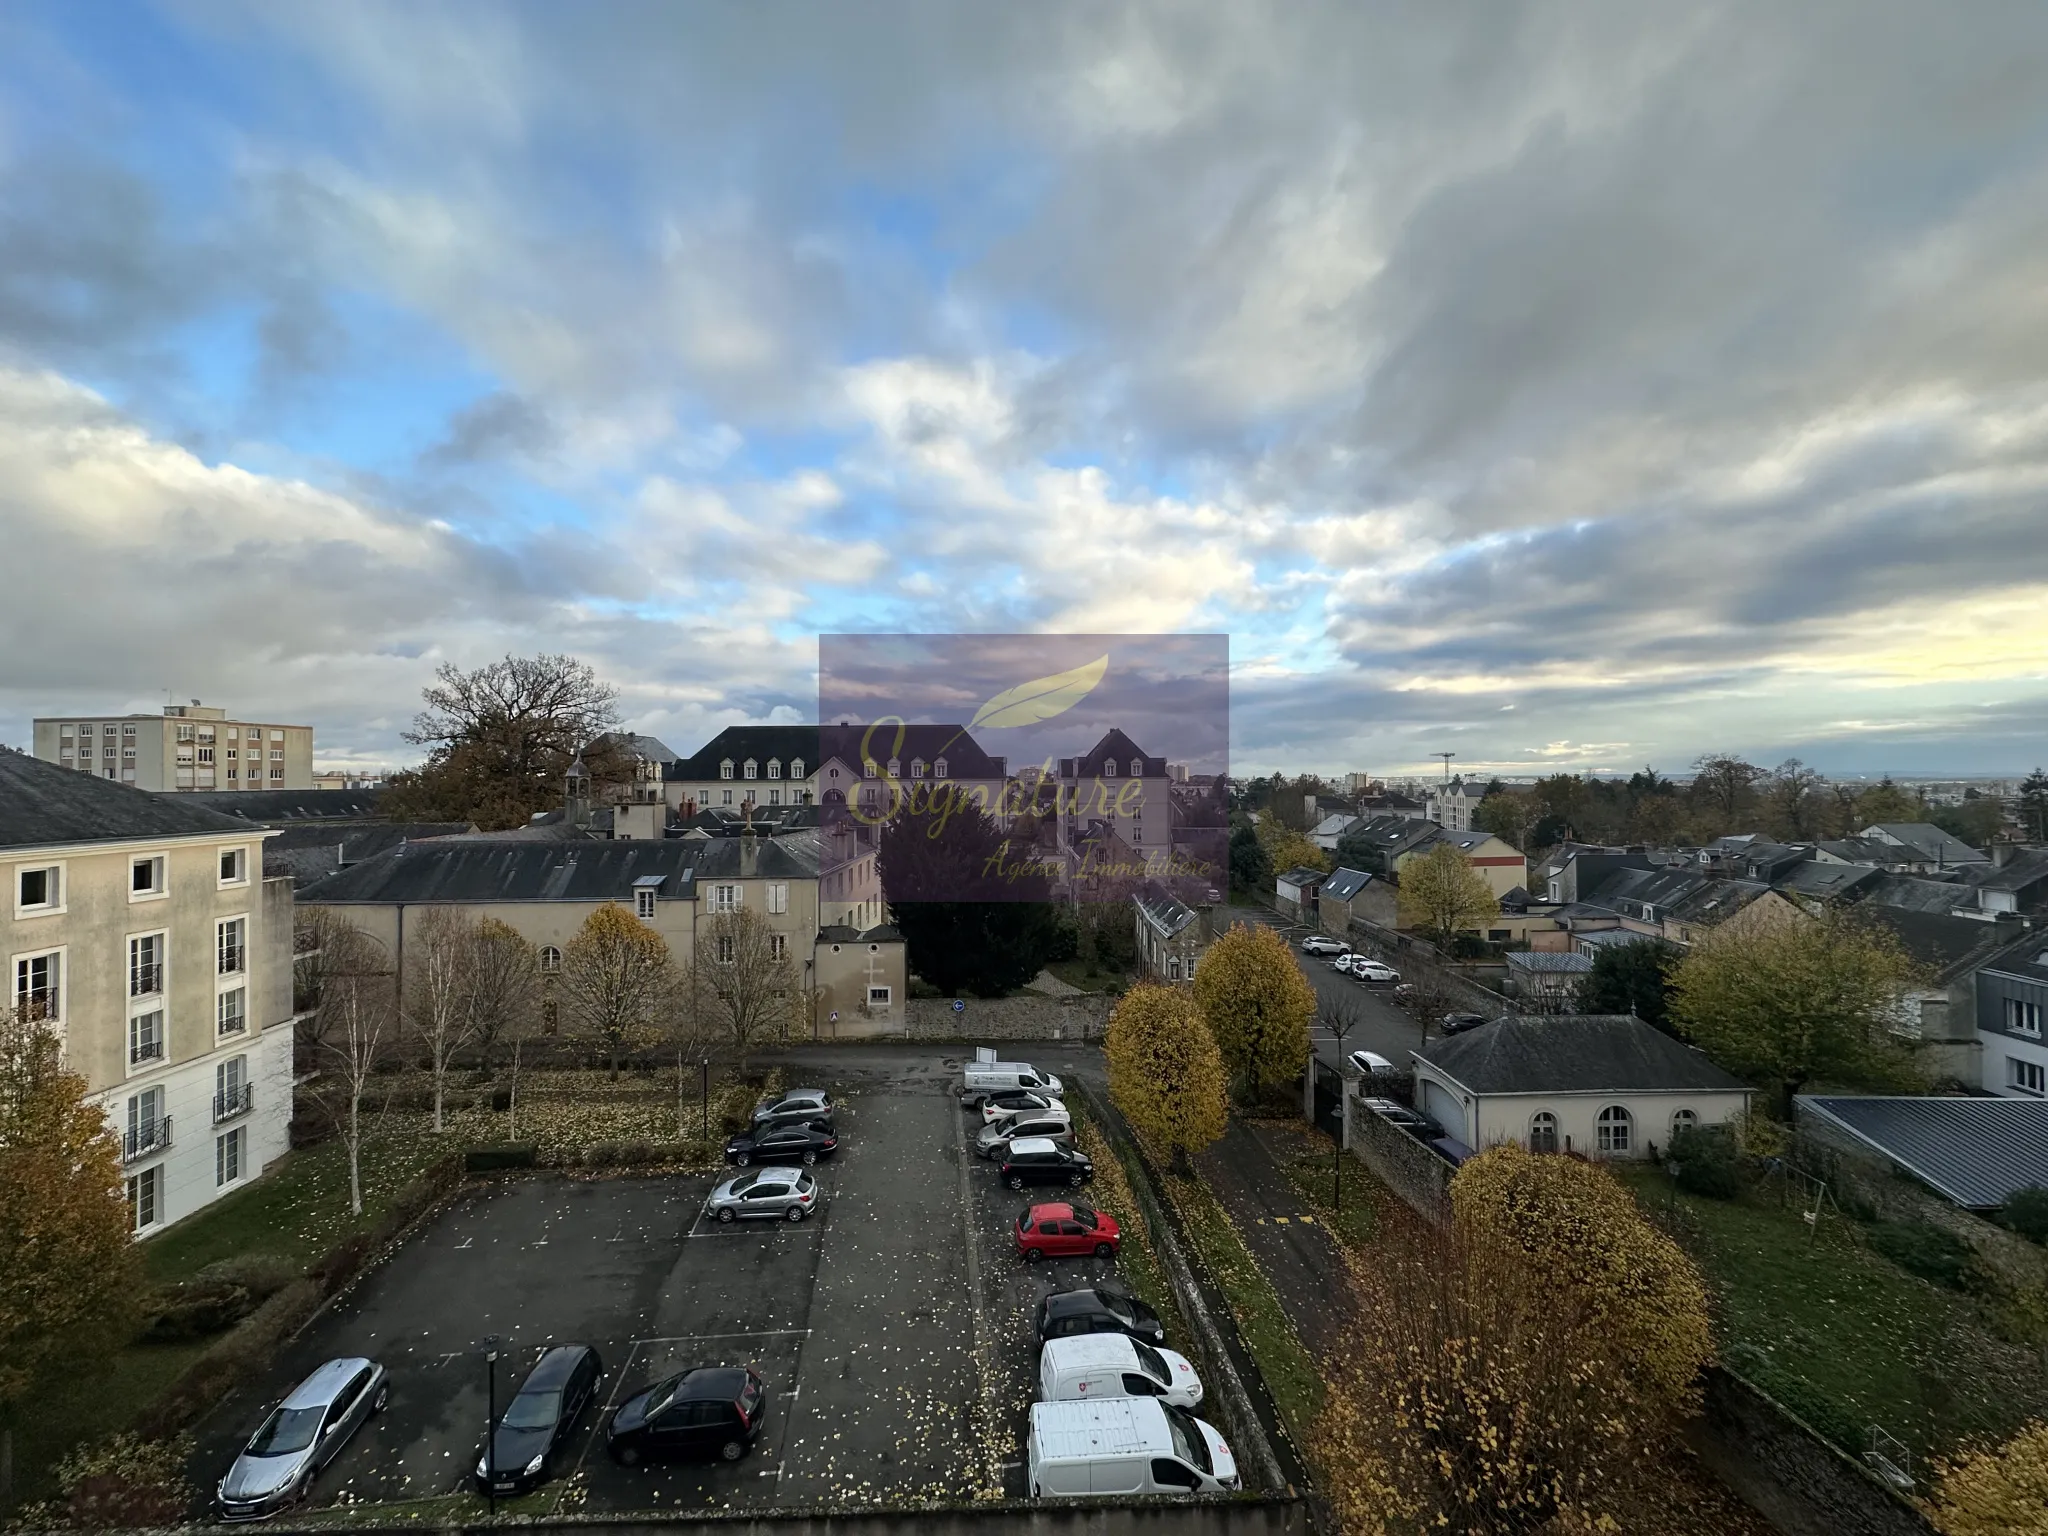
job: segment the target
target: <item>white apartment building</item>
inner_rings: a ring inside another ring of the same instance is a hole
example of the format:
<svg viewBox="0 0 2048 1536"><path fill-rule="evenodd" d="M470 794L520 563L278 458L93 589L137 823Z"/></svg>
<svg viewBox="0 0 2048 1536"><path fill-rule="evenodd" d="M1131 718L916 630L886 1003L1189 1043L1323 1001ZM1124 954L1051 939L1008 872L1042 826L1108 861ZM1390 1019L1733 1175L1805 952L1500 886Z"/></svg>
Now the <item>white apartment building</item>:
<svg viewBox="0 0 2048 1536"><path fill-rule="evenodd" d="M134 714L112 718L75 715L36 718L33 722L33 753L42 761L150 791L173 792L272 789L309 789L313 787L313 727L230 720L225 710L193 701L188 705L166 705L162 715Z"/></svg>
<svg viewBox="0 0 2048 1536"><path fill-rule="evenodd" d="M1424 797L1426 819L1451 832L1468 832L1474 830L1473 816L1484 797L1484 786L1477 783L1458 780L1430 789Z"/></svg>
<svg viewBox="0 0 2048 1536"><path fill-rule="evenodd" d="M287 1149L292 1100L292 882L262 876L263 827L12 752L0 752L0 944L13 1008L50 1020L62 1041L65 1063L83 1076L121 1143L131 1215L138 1236L150 1236L252 1179Z"/></svg>

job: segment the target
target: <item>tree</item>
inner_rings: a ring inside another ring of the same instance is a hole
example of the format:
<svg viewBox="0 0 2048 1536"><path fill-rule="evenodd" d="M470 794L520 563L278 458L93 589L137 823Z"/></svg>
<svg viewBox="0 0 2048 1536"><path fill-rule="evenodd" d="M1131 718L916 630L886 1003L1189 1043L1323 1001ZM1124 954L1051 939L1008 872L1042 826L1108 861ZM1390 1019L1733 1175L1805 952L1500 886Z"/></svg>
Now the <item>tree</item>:
<svg viewBox="0 0 2048 1536"><path fill-rule="evenodd" d="M1221 1138L1227 1126L1227 1077L1222 1055L1187 989L1141 982L1118 1002L1108 1022L1104 1045L1111 1098L1140 1139L1156 1153L1164 1153L1176 1171L1189 1172L1189 1156Z"/></svg>
<svg viewBox="0 0 2048 1536"><path fill-rule="evenodd" d="M668 1008L675 1002L676 979L667 942L617 903L608 903L592 912L563 952L558 989L573 1031L587 1040L608 1063L612 1079L618 1078L624 1054L656 1038Z"/></svg>
<svg viewBox="0 0 2048 1536"><path fill-rule="evenodd" d="M129 1335L141 1286L118 1145L104 1111L88 1101L87 1079L63 1065L59 1036L47 1021L0 1009L0 1501L9 1493L13 1424L55 1382L102 1358Z"/></svg>
<svg viewBox="0 0 2048 1536"><path fill-rule="evenodd" d="M1965 800L1960 806L1931 808L1926 813L1926 820L1972 847L1988 849L2001 833L2004 823L2004 803L1996 795L1985 795L1973 789L1966 792Z"/></svg>
<svg viewBox="0 0 2048 1536"><path fill-rule="evenodd" d="M1240 822L1233 828L1229 843L1229 861L1231 884L1238 889L1248 892L1266 889L1274 873L1271 861L1252 823L1247 820Z"/></svg>
<svg viewBox="0 0 2048 1536"><path fill-rule="evenodd" d="M1876 824L1919 822L1925 819L1925 805L1917 796L1908 794L1887 775L1876 785L1861 792L1855 802L1856 830Z"/></svg>
<svg viewBox="0 0 2048 1536"><path fill-rule="evenodd" d="M1245 1099L1256 1102L1268 1089L1291 1082L1305 1068L1309 1055L1308 1025L1318 998L1282 936L1269 926L1238 923L1216 940L1199 960L1193 982L1194 1000L1232 1076L1240 1082Z"/></svg>
<svg viewBox="0 0 2048 1536"><path fill-rule="evenodd" d="M323 938L323 975L317 1031L322 1068L320 1084L315 1090L333 1117L348 1161L351 1214L362 1214L361 1155L364 1137L363 1101L373 1077L397 1030L394 974L384 946L351 924L338 923Z"/></svg>
<svg viewBox="0 0 2048 1536"><path fill-rule="evenodd" d="M1400 871L1397 898L1401 916L1408 925L1430 933L1447 950L1458 932L1475 927L1499 914L1499 902L1486 882L1467 862L1463 853L1451 842L1438 842L1423 854L1407 859Z"/></svg>
<svg viewBox="0 0 2048 1536"><path fill-rule="evenodd" d="M1692 793L1717 812L1722 825L1729 825L1752 800L1752 786L1766 774L1764 770L1735 755L1726 753L1707 753L1697 758L1693 765Z"/></svg>
<svg viewBox="0 0 2048 1536"><path fill-rule="evenodd" d="M1296 868L1327 871L1329 866L1324 852L1303 833L1288 827L1268 815L1257 824L1257 834L1272 870L1277 874Z"/></svg>
<svg viewBox="0 0 2048 1536"><path fill-rule="evenodd" d="M999 997L1034 979L1053 953L1062 928L1059 910L1050 900L1050 877L1032 845L1005 833L987 814L972 809L935 818L905 806L882 827L877 854L878 873L891 918L904 937L908 968L943 993Z"/></svg>
<svg viewBox="0 0 2048 1536"><path fill-rule="evenodd" d="M1668 987L1666 973L1677 957L1677 949L1656 938L1646 937L1632 942L1600 946L1593 955L1592 968L1579 985L1578 1006L1582 1012L1597 1014L1633 1014L1661 1030L1669 1030Z"/></svg>
<svg viewBox="0 0 2048 1536"><path fill-rule="evenodd" d="M1796 757L1781 764L1766 777L1764 792L1766 827L1772 836L1787 842L1806 840L1819 835L1823 804L1824 779Z"/></svg>
<svg viewBox="0 0 2048 1536"><path fill-rule="evenodd" d="M743 1067L750 1049L770 1033L786 1036L800 1004L800 976L786 949L786 936L775 932L760 911L744 906L712 916L699 932L692 977L696 994L687 1012L706 1021L706 1036L719 1039Z"/></svg>
<svg viewBox="0 0 2048 1536"><path fill-rule="evenodd" d="M472 819L487 829L521 826L535 813L560 806L569 767L581 752L595 782L621 780L630 770L622 750L598 739L618 724L617 689L599 681L590 665L569 656L545 654L529 658L509 656L470 671L445 662L422 696L425 705L405 739L430 748L426 764L395 776L380 808L391 819Z"/></svg>
<svg viewBox="0 0 2048 1536"><path fill-rule="evenodd" d="M453 1054L475 1038L479 1015L468 994L473 979L475 926L453 908L430 908L418 922L406 947L405 1013L410 1032L427 1056L432 1088L434 1133L444 1131L444 1103L447 1074Z"/></svg>
<svg viewBox="0 0 2048 1536"><path fill-rule="evenodd" d="M1919 979L1916 968L1889 933L1849 911L1834 908L1818 918L1715 931L1693 946L1670 974L1670 1009L1679 1029L1725 1069L1775 1090L1780 1117L1789 1118L1792 1098L1814 1079L1856 1088L1907 1089L1925 1086L1910 1043L1893 1029L1903 994Z"/></svg>
<svg viewBox="0 0 2048 1536"><path fill-rule="evenodd" d="M1472 814L1474 826L1503 840L1518 850L1526 849L1528 836L1537 814L1537 808L1531 797L1517 792L1503 790L1489 793Z"/></svg>
<svg viewBox="0 0 2048 1536"><path fill-rule="evenodd" d="M508 1134L516 1140L519 1081L524 1044L539 1027L541 979L536 948L512 927L497 919L485 917L473 929L467 955L466 999L471 1013L474 1035L482 1047L487 1069L495 1046L511 1045L511 1073Z"/></svg>
<svg viewBox="0 0 2048 1536"><path fill-rule="evenodd" d="M1932 1511L1935 1526L1947 1536L2019 1536L2048 1529L2048 1422L2037 1420L2026 1425L2001 1447L1971 1447L1956 1457L1938 1464Z"/></svg>
<svg viewBox="0 0 2048 1536"><path fill-rule="evenodd" d="M2019 819L2024 833L2037 842L2048 842L2048 774L2038 767L2021 783L2017 798Z"/></svg>

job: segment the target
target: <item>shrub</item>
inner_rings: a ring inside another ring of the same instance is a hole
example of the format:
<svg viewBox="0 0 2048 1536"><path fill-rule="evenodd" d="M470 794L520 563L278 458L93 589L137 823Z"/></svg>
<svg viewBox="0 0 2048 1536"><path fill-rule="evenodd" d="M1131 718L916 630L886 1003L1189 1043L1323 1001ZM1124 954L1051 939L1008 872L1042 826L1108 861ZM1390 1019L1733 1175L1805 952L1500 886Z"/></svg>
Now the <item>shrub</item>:
<svg viewBox="0 0 2048 1536"><path fill-rule="evenodd" d="M472 1173L534 1167L537 1160L537 1145L529 1142L474 1147L465 1154L465 1169Z"/></svg>
<svg viewBox="0 0 2048 1536"><path fill-rule="evenodd" d="M2037 1243L2048 1243L2048 1189L2035 1185L2016 1191L2007 1201L2002 1214L2004 1222L2010 1229Z"/></svg>
<svg viewBox="0 0 2048 1536"><path fill-rule="evenodd" d="M242 1287L259 1303L302 1277L304 1273L304 1265L280 1255L261 1253L247 1253L228 1257L207 1265L195 1278L202 1282L227 1284Z"/></svg>
<svg viewBox="0 0 2048 1536"><path fill-rule="evenodd" d="M1718 1199L1730 1199L1740 1192L1742 1181L1742 1167L1739 1154L1731 1137L1715 1128L1690 1128L1674 1133L1667 1155L1676 1182L1680 1188L1691 1194Z"/></svg>
<svg viewBox="0 0 2048 1536"><path fill-rule="evenodd" d="M192 1448L187 1440L145 1440L130 1432L69 1453L54 1470L60 1499L22 1511L18 1524L21 1529L101 1529L175 1525L185 1521L195 1500L195 1491L185 1480L183 1468Z"/></svg>
<svg viewBox="0 0 2048 1536"><path fill-rule="evenodd" d="M246 1288L233 1284L195 1280L156 1292L139 1336L144 1343L172 1343L189 1341L222 1333L253 1311L257 1302Z"/></svg>
<svg viewBox="0 0 2048 1536"><path fill-rule="evenodd" d="M1939 1467L1934 1514L1936 1527L1950 1536L2009 1536L2042 1530L2044 1508L2048 1508L2048 1424L2037 1421L2026 1426L2002 1447L1973 1447Z"/></svg>
<svg viewBox="0 0 2048 1536"><path fill-rule="evenodd" d="M1866 1233L1873 1249L1905 1271L1934 1283L1957 1289L1969 1288L1973 1282L1972 1249L1963 1240L1946 1231L1924 1223L1877 1222Z"/></svg>

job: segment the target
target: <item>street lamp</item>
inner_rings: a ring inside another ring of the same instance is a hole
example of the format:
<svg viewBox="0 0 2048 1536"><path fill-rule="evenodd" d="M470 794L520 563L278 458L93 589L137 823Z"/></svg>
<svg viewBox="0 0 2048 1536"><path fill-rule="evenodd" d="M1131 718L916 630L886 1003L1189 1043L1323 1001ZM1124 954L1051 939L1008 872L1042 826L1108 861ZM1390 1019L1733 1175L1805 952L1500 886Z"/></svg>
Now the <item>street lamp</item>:
<svg viewBox="0 0 2048 1536"><path fill-rule="evenodd" d="M1345 1039L1359 1021L1358 1014L1347 1006L1325 1005L1320 1011L1317 1019L1337 1047L1340 1088L1339 1123L1333 1167L1333 1213L1341 1215L1341 1174L1344 1149L1343 1124L1343 1047ZM1317 1065L1312 1054L1309 1068L1313 1073Z"/></svg>
<svg viewBox="0 0 2048 1536"><path fill-rule="evenodd" d="M704 1140L709 1141L708 1106L708 1086L709 1064L708 1058L702 1058L700 1062L701 1078L701 1093L703 1133Z"/></svg>
<svg viewBox="0 0 2048 1536"><path fill-rule="evenodd" d="M487 1363L487 1408L485 1466L485 1477L487 1504L490 1514L495 1516L495 1367L499 1357L500 1337L494 1334L485 1339L485 1356Z"/></svg>

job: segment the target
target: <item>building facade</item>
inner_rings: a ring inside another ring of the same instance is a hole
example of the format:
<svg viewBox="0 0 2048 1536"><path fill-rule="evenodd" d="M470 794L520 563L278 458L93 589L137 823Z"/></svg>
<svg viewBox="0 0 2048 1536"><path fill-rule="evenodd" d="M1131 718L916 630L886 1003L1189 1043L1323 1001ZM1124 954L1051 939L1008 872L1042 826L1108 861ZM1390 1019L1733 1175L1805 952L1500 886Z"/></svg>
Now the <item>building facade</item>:
<svg viewBox="0 0 2048 1536"><path fill-rule="evenodd" d="M1987 1092L2008 1096L2048 1097L2048 1043L2044 1043L2044 1023L2048 1023L2048 935L2037 931L2027 934L1981 967L1974 976L1976 1032L1982 1045L1981 1086Z"/></svg>
<svg viewBox="0 0 2048 1536"><path fill-rule="evenodd" d="M121 1144L132 1220L138 1236L152 1235L251 1180L287 1149L292 1103L292 884L262 876L263 828L10 753L0 757L0 952L4 952L12 1008L48 1020Z"/></svg>
<svg viewBox="0 0 2048 1536"><path fill-rule="evenodd" d="M42 761L141 789L162 793L313 789L313 727L231 720L225 710L196 702L167 706L162 715L38 717L32 725L33 753Z"/></svg>

